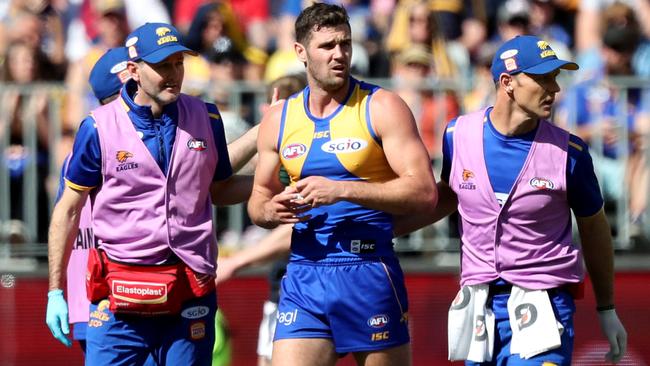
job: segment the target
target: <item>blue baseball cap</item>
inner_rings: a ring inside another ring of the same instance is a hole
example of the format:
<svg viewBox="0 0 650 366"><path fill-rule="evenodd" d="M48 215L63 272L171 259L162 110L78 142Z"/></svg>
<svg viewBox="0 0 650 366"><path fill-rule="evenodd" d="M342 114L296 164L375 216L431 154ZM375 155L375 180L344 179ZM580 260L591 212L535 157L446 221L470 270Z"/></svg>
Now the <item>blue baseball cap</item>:
<svg viewBox="0 0 650 366"><path fill-rule="evenodd" d="M118 93L123 84L130 79L130 74L127 69L128 54L126 47L117 47L108 50L105 54L100 57L93 67L90 73L89 80L90 85L96 98L100 101L113 95Z"/></svg>
<svg viewBox="0 0 650 366"><path fill-rule="evenodd" d="M549 73L559 68L569 70L576 70L580 67L576 63L559 59L548 43L536 36L522 35L513 38L501 45L494 56L492 61L491 70L494 81L497 81L502 73L506 73L512 75L521 72L539 75Z"/></svg>
<svg viewBox="0 0 650 366"><path fill-rule="evenodd" d="M149 63L159 63L171 55L178 52L185 52L196 56L196 52L186 47L181 43L182 37L176 28L169 24L163 23L146 23L133 31L126 39L125 47L127 47L129 59L131 61L143 60Z"/></svg>

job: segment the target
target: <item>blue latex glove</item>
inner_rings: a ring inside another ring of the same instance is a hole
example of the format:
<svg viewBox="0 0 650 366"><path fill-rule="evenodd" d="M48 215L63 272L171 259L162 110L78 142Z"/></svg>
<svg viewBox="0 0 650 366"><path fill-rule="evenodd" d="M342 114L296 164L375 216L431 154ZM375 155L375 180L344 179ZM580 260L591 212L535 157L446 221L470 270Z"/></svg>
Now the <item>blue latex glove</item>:
<svg viewBox="0 0 650 366"><path fill-rule="evenodd" d="M625 354L627 346L627 335L626 331L618 317L614 309L599 311L598 315L602 331L607 338L610 344L610 349L605 357L607 361L614 363L619 363Z"/></svg>
<svg viewBox="0 0 650 366"><path fill-rule="evenodd" d="M71 347L72 343L70 339L65 336L70 333L68 321L68 307L63 295L63 290L58 289L48 291L48 300L46 316L46 322L53 336L67 347Z"/></svg>

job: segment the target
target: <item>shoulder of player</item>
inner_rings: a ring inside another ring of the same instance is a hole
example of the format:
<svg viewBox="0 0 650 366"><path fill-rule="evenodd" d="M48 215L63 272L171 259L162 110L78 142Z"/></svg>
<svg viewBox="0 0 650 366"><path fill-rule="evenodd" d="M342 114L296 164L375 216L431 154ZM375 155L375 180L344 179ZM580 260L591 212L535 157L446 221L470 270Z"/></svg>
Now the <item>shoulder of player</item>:
<svg viewBox="0 0 650 366"><path fill-rule="evenodd" d="M266 124L279 125L281 120L285 105L286 100L282 99L277 101L269 106L262 118L262 124Z"/></svg>
<svg viewBox="0 0 650 366"><path fill-rule="evenodd" d="M275 146L279 133L283 113L286 100L279 100L271 105L264 114L260 123L258 138L265 141L269 141L269 144Z"/></svg>
<svg viewBox="0 0 650 366"><path fill-rule="evenodd" d="M377 89L373 94L369 107L370 118L374 124L380 123L381 125L388 123L402 124L409 121L414 121L414 120L411 110L401 97L394 92L383 89Z"/></svg>

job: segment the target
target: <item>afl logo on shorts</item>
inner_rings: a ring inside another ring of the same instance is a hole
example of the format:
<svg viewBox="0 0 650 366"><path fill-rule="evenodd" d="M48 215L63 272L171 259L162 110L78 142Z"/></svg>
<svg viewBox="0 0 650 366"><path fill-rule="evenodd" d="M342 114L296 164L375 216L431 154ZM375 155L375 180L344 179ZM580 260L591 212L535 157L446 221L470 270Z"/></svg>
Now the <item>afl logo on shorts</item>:
<svg viewBox="0 0 650 366"><path fill-rule="evenodd" d="M530 180L530 185L535 188L541 190L550 189L550 190L554 189L554 183L550 180L543 178L535 177Z"/></svg>
<svg viewBox="0 0 650 366"><path fill-rule="evenodd" d="M367 323L370 327L375 328L381 328L385 327L388 323L389 322L389 318L387 315L383 314L378 314L380 315L375 315L368 319Z"/></svg>
<svg viewBox="0 0 650 366"><path fill-rule="evenodd" d="M287 145L283 150L282 153L282 157L287 160L289 160L300 157L301 156L306 153L307 149L305 145L304 144L296 143L295 143Z"/></svg>
<svg viewBox="0 0 650 366"><path fill-rule="evenodd" d="M367 141L361 139L353 138L340 138L328 142L323 144L321 148L324 152L336 154L339 153L352 153L364 149L367 145Z"/></svg>
<svg viewBox="0 0 650 366"><path fill-rule="evenodd" d="M187 145L190 150L195 151L202 151L206 149L207 149L207 145L206 141L202 139L193 138L188 141Z"/></svg>

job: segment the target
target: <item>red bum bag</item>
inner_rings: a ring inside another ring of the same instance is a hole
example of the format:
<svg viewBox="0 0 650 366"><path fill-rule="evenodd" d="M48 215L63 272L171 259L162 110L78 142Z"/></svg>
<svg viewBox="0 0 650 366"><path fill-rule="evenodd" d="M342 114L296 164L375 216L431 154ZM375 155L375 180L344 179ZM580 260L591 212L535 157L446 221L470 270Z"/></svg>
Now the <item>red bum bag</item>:
<svg viewBox="0 0 650 366"><path fill-rule="evenodd" d="M92 303L106 298L110 299L110 310L117 314L132 314L149 316L179 314L183 302L193 298L204 296L215 290L214 276L197 274L182 262L171 265L133 265L111 261L101 249L92 249L89 258L86 282L87 296Z"/></svg>

